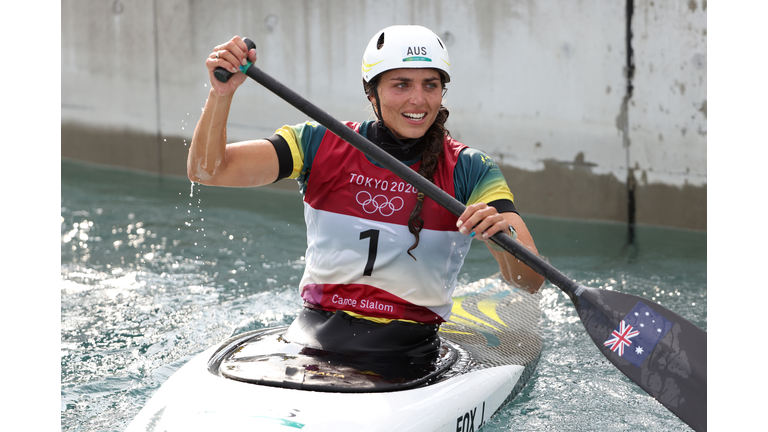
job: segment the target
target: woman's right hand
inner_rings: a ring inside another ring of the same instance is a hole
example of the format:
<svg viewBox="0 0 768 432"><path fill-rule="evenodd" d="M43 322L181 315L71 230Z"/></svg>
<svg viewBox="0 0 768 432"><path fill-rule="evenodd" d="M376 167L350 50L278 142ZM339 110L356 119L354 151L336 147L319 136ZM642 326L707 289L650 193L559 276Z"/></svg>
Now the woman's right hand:
<svg viewBox="0 0 768 432"><path fill-rule="evenodd" d="M209 72L209 77L211 84L213 90L220 96L226 95L234 92L247 78L245 74L239 72L239 67L246 64L250 60L253 64L256 60L256 49L248 50L244 41L238 36L234 36L231 40L215 47L213 52L209 56L206 61L206 66ZM216 79L213 73L219 66L234 73L227 83L223 83Z"/></svg>

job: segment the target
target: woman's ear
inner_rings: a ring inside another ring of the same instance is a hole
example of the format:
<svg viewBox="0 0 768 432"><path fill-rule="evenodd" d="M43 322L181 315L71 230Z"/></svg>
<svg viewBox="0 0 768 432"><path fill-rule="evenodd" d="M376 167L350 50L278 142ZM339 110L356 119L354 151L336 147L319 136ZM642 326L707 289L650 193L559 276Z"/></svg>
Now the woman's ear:
<svg viewBox="0 0 768 432"><path fill-rule="evenodd" d="M369 95L368 98L369 101L374 112L374 115L378 116L377 110L375 97L373 95Z"/></svg>

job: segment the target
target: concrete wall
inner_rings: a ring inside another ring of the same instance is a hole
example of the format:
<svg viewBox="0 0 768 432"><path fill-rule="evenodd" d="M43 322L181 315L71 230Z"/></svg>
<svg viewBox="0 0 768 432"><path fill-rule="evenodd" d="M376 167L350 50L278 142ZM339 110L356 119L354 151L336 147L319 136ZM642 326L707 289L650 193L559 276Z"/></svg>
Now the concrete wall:
<svg viewBox="0 0 768 432"><path fill-rule="evenodd" d="M419 24L431 28L444 39L452 59L452 82L448 85L449 128L455 138L491 154L502 167L523 213L644 223L706 230L706 1L594 0L590 1L456 0L406 1L310 0L256 1L220 0L213 2L186 0L63 0L62 7L62 157L159 172L168 175L185 175L186 150L209 88L204 62L214 46L237 34L257 41L260 68L343 121L368 119L371 113L361 87L360 63L363 50L375 31L392 24ZM227 130L231 140L267 137L282 125L307 120L299 112L253 82L238 89ZM627 45L628 18L632 36Z"/></svg>

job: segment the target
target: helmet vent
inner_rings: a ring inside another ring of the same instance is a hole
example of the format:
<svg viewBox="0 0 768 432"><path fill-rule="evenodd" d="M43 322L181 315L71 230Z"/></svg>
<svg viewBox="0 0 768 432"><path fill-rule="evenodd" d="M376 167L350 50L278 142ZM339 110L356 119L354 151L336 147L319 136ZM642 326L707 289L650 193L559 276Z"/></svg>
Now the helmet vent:
<svg viewBox="0 0 768 432"><path fill-rule="evenodd" d="M445 49L445 48L439 38L436 38L441 47L441 48Z"/></svg>
<svg viewBox="0 0 768 432"><path fill-rule="evenodd" d="M384 32L382 32L377 42L377 48L378 50L382 49L382 48L384 44Z"/></svg>

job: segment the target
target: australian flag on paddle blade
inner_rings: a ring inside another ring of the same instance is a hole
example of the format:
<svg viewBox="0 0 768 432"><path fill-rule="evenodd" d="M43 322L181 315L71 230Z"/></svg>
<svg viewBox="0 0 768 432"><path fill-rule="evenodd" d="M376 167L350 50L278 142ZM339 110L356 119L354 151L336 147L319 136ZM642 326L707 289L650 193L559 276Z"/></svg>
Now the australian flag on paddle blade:
<svg viewBox="0 0 768 432"><path fill-rule="evenodd" d="M639 302L619 324L617 328L613 331L604 345L608 347L614 352L638 368L672 327L673 323L643 303Z"/></svg>

